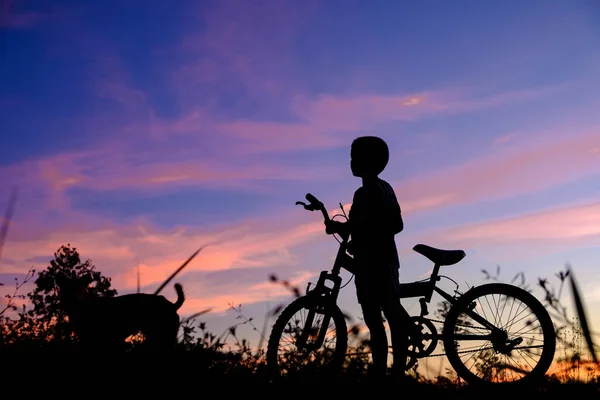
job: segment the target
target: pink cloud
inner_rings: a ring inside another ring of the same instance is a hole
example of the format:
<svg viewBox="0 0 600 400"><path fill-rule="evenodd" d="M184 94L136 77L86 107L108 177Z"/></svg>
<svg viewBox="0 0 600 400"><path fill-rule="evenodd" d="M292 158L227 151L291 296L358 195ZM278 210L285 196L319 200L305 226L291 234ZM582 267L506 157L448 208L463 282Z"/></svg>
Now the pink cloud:
<svg viewBox="0 0 600 400"><path fill-rule="evenodd" d="M416 93L412 94L384 96L376 95L361 95L350 97L338 97L330 95L323 95L309 100L297 98L292 106L300 117L323 130L337 131L350 129L355 130L371 125L375 122L390 120L401 120L408 121L417 119L425 114L446 109L442 102L443 93Z"/></svg>
<svg viewBox="0 0 600 400"><path fill-rule="evenodd" d="M600 203L596 202L588 204L557 208L537 213L499 220L466 225L448 230L443 233L444 241L451 243L470 243L470 246L503 245L510 244L523 245L527 246L533 244L555 247L559 245L566 246L592 244L600 235Z"/></svg>
<svg viewBox="0 0 600 400"><path fill-rule="evenodd" d="M123 132L138 134L146 133L156 138L171 138L176 134L183 134L189 137L194 136L197 143L210 146L218 151L236 155L242 155L288 151L333 148L347 144L348 136L362 129L369 128L375 123L386 120L412 120L425 114L441 109L435 95L426 98L425 95L406 95L406 96L338 98L330 96L301 100L297 98L293 104L293 108L302 119L300 122L283 123L279 122L247 120L220 121L201 108L193 108L180 119L172 121L162 121L152 116L147 122L135 122L125 125Z"/></svg>
<svg viewBox="0 0 600 400"><path fill-rule="evenodd" d="M258 184L264 180L316 180L334 178L334 174L329 167L311 166L299 169L291 165L262 162L251 158L234 160L225 156L220 157L202 158L189 151L179 150L175 153L164 154L140 150L132 152L110 146L95 150L61 154L37 160L26 161L21 164L0 169L1 174L14 177L10 181L24 188L25 196L44 196L45 206L64 210L69 206L65 191L70 188L84 188L100 191L106 191L122 189L145 191L169 191L188 185L229 189L259 188Z"/></svg>
<svg viewBox="0 0 600 400"><path fill-rule="evenodd" d="M399 120L410 121L418 119L434 114L458 113L478 110L509 103L522 102L546 97L560 93L572 87L577 83L569 82L557 85L544 86L523 90L516 90L484 95L479 95L476 90L472 90L467 87L458 89L452 88L426 92L384 96L380 95L360 95L345 97L338 97L330 95L323 95L313 99L297 99L293 105L296 112L307 121L326 129L330 128L335 130L354 129L380 121L391 120Z"/></svg>
<svg viewBox="0 0 600 400"><path fill-rule="evenodd" d="M514 138L515 134L513 133L508 133L508 134L498 137L497 138L493 140L491 145L492 147L506 145L504 144L508 143Z"/></svg>
<svg viewBox="0 0 600 400"><path fill-rule="evenodd" d="M338 170L328 166L314 165L310 168L298 169L291 165L267 163L251 153L345 146L349 139L338 133L335 123L340 120L339 131L369 125L364 121L373 115L380 116L397 108L403 113L404 108L416 111L420 107L437 109L437 101L430 102L431 97L417 102L412 100L420 97L409 96L381 99L369 99L345 101L328 98L303 107L307 121L304 125L246 121L224 122L219 125L222 132L236 138L234 148L227 148L225 142L213 144L214 156L201 158L187 140L183 147L174 142L154 141L163 150L160 154L147 148L140 148L135 139L119 142L113 141L95 149L57 155L2 168L0 172L12 184L23 186L31 192L24 198L44 198L43 204L37 206L64 210L70 204L64 190L74 187L102 190L126 189L149 190L174 190L188 184L227 188L257 187L256 183L266 179L333 179ZM511 141L516 145L497 149L492 153L470 160L461 165L395 184L405 212L504 196L539 189L588 175L598 169L598 134L593 128L583 133L573 132L570 138L559 139L560 128L555 132L543 132L539 134L511 133ZM156 129L167 131L171 125L175 130L190 132L206 117L196 112L170 125L164 124ZM352 116L351 123L335 118L319 126L330 109L333 116L345 114ZM382 114L375 113L367 104L374 104L386 111ZM192 142L202 143L205 137L200 137Z"/></svg>
<svg viewBox="0 0 600 400"><path fill-rule="evenodd" d="M292 101L292 108L302 121L297 123L281 123L246 121L225 122L217 124L216 128L226 136L232 136L235 140L244 139L234 150L240 152L266 152L316 148L331 148L345 145L358 132L371 129L379 123L386 121L412 121L436 114L449 114L473 111L506 103L530 100L557 93L571 86L570 82L562 85L544 87L528 90L509 92L477 98L468 92L458 90L385 96L373 95L363 95L347 97L338 97L331 95L324 95L313 98L305 98L298 96Z"/></svg>
<svg viewBox="0 0 600 400"><path fill-rule="evenodd" d="M492 94L478 95L476 89L467 86L461 89L461 93L469 93L469 96L463 96L452 99L447 105L448 111L453 112L473 111L474 110L483 109L505 104L519 103L552 96L573 88L584 83L577 81L567 81L559 84L536 87L525 89L509 90Z"/></svg>
<svg viewBox="0 0 600 400"><path fill-rule="evenodd" d="M40 181L51 189L56 207L64 207L66 199L61 195L68 187L87 187L99 189L132 188L149 188L200 182L223 186L239 186L242 181L266 179L299 179L322 176L324 173L310 173L281 165L276 168L255 158L261 153L333 148L343 146L360 130L368 129L378 122L388 119L410 120L424 117L428 114L447 111L447 96L442 93L430 93L401 96L373 96L346 98L322 96L312 100L296 100L293 107L304 120L298 123L279 123L242 120L218 121L205 110L194 109L179 119L168 121L159 119L145 103L144 94L128 86L126 74L113 58L107 57L107 68L113 80L103 93L118 102L127 113L111 123L111 129L116 135L95 146L94 150L83 150L79 153L67 153L28 162L9 168L24 173L38 185ZM82 130L101 133L108 122L100 118L95 122L91 120L81 125ZM161 153L145 150L152 145L161 149ZM175 134L183 134L185 139L172 139ZM315 170L323 171L324 166L315 166ZM138 142L143 135L145 142Z"/></svg>
<svg viewBox="0 0 600 400"><path fill-rule="evenodd" d="M219 287L219 292L211 291L209 287L195 284L185 286L184 289L194 296L182 306L181 312L185 314L192 314L206 308L210 308L212 313L221 313L227 310L230 304L236 305L240 304L247 305L259 303L267 301L281 301L289 299L292 295L292 292L278 283L273 283L269 281L262 283L249 285L240 290L239 286ZM308 281L315 278L315 274L307 271L301 271L293 275L288 281L291 287L305 287Z"/></svg>
<svg viewBox="0 0 600 400"><path fill-rule="evenodd" d="M212 243L200 253L189 267L188 271L219 271L233 269L262 268L268 266L283 266L296 262L295 257L287 250L292 247L312 240L323 231L322 224L300 224L293 227L275 228L264 225L262 230L251 224L227 230L219 234L215 233L202 239L191 233L177 236L178 240L171 236L161 235L162 240L152 240L152 251L145 250L141 270L145 284L156 284L161 282L181 264L183 257L177 258L166 258L165 254L181 255L181 250L175 251L175 247L181 248L185 246L191 249L193 244ZM135 281L136 266L131 267L115 278L128 287L132 287ZM143 244L146 238L141 238L137 245L147 249ZM159 236L155 234L154 239Z"/></svg>
<svg viewBox="0 0 600 400"><path fill-rule="evenodd" d="M600 169L600 157L592 150L600 146L600 135L597 128L592 128L582 133L574 133L560 137L548 132L519 139L519 147L512 147L496 153L482 155L457 166L439 170L427 175L396 183L397 193L406 213L427 209L433 206L439 207L500 198L544 189L597 173Z"/></svg>
<svg viewBox="0 0 600 400"><path fill-rule="evenodd" d="M111 223L99 224L92 218L82 220L79 228L65 227L34 238L21 237L16 240L11 234L5 248L3 272L24 272L23 258L48 257L62 244L70 242L80 249L81 253L93 260L105 274L114 277L115 285L121 290L133 290L136 284L137 263L141 265L143 286L155 285L164 280L172 272L200 245L211 243L189 267L187 271L214 271L295 265L302 260L293 251L294 246L322 237L323 226L320 220L306 224L298 223L290 213L257 226L251 220L241 225L212 230L206 226L203 231L185 227L169 232L155 230L142 220L135 226L123 227ZM597 134L580 134L563 141L530 141L528 146L495 154L492 158L478 158L454 169L448 169L397 186L405 212L443 207L452 204L467 203L495 197L507 196L547 187L558 182L580 177L597 171L598 156L593 150L597 145ZM600 233L600 209L596 204L510 219L458 228L432 234L435 241L453 245L484 246L490 244L518 243L524 245L532 243L580 244ZM241 294L248 288L237 287L224 294L214 293L200 282L195 282L189 310L205 307L222 305L225 297L247 304L261 298L259 291L251 292L248 298ZM561 168L551 175L547 174L548 165ZM17 225L16 230L36 229ZM532 180L524 181L514 178L525 176Z"/></svg>
<svg viewBox="0 0 600 400"><path fill-rule="evenodd" d="M187 267L177 278L183 278L186 273L196 271L216 271L273 267L275 271L287 266L298 265L300 259L290 251L292 247L311 241L324 230L322 223L298 224L291 228L277 218L260 224L249 221L236 226L200 230L183 228L168 232L155 230L148 225L126 226L113 225L95 229L58 229L42 238L13 240L7 241L4 251L2 273L24 273L29 266L24 259L51 259L53 253L61 245L69 243L76 247L84 259L90 258L99 271L112 278L113 286L121 293L136 291L138 263L139 263L143 290L148 292L162 282L174 271L200 246L208 245ZM190 282L185 286L188 300L183 311L192 313L208 307L218 310L227 309L226 299L246 304L278 298L290 293L275 287L270 290L265 290L269 277L264 276L264 284L218 286L217 290L209 284L199 281ZM314 273L303 271L301 267L296 273L295 282L304 284ZM47 263L35 265L38 271L46 267ZM166 288L164 294L168 296L170 288ZM285 218L288 222L294 218Z"/></svg>
<svg viewBox="0 0 600 400"><path fill-rule="evenodd" d="M467 268L473 257L476 263L473 267L493 270L499 264L508 264L508 274L512 274L510 264L526 261L531 263L526 271L527 275L535 274L550 275L561 269L565 260L559 259L554 263L540 267L539 260L547 256L579 248L594 247L600 238L600 204L599 202L553 208L540 212L512 216L504 218L491 218L486 221L467 224L457 224L451 228L433 229L426 232L407 232L401 241L414 244L423 243L443 248L459 248L467 251L467 264L459 269ZM408 245L401 251L403 257L416 255ZM589 254L593 266L593 251Z"/></svg>
<svg viewBox="0 0 600 400"><path fill-rule="evenodd" d="M485 153L456 166L440 169L402 181L392 181L404 214L433 210L445 207L503 198L541 190L596 174L600 171L600 139L599 128L588 128L581 132L573 132L569 135L561 135L562 129L555 131L536 134L513 133L509 136L515 146L499 150L493 145L494 151ZM344 208L349 209L351 203L345 203Z"/></svg>
<svg viewBox="0 0 600 400"><path fill-rule="evenodd" d="M290 227L290 223L299 222L298 215L285 217L271 215L255 221L241 221L238 225L194 228L181 227L171 231L158 230L142 219L126 227L109 221L103 225L91 223L72 226L59 227L42 235L35 235L36 226L29 226L31 237L15 235L13 224L4 251L2 272L18 273L24 266L18 264L18 260L51 257L61 244L71 243L79 249L82 254L98 262L100 267L111 276L118 276L117 280L122 284L131 287L136 279L136 270L139 262L145 284L151 285L162 281L173 271L198 247L209 244L196 258L188 270L207 271L218 271L230 269L253 268L292 262L294 258L286 249L312 239L323 231L322 223L305 224L301 222ZM73 217L65 214L64 218Z"/></svg>
<svg viewBox="0 0 600 400"><path fill-rule="evenodd" d="M28 161L16 166L4 167L0 173L8 178L8 185L19 184L22 194L17 210L19 217L11 229L13 234L26 229L27 225L42 217L49 211L68 212L69 198L64 194L67 188L78 187L96 190L132 189L145 190L173 190L189 184L226 188L261 188L252 184L263 179L333 179L339 171L318 165L299 170L291 166L260 163L251 158L238 158L236 163L228 165L229 160L198 159L192 152L178 152L178 157L172 158L167 151L165 160L156 159L154 153L146 151L126 152L122 146L108 147ZM546 132L536 135L513 134L513 141L521 147L512 146L468 161L464 164L394 184L405 213L508 196L541 189L590 175L599 169L598 149L600 145L595 128L582 133L573 132L569 138L561 139L554 132ZM268 131L257 124L249 134L257 136ZM72 222L85 221L92 224L93 218L80 215ZM313 146L328 145L318 142L318 136L309 142ZM22 214L18 211L26 208L32 211ZM236 129L243 133L243 124Z"/></svg>
<svg viewBox="0 0 600 400"><path fill-rule="evenodd" d="M556 93L570 84L504 93L483 97L455 89L435 92L411 93L390 96L364 95L345 97L326 95L308 98L295 94L290 106L302 121L297 123L278 123L266 121L236 120L222 121L209 111L210 106L199 106L199 99L189 99L180 104L185 113L179 118L169 121L159 118L147 101L147 94L131 84L130 74L112 48L100 39L84 35L75 40L74 52L89 52L91 48L97 61L90 72L91 88L96 95L116 102L120 108L97 108L92 118L77 121L80 129L104 135L106 131L112 132L110 141L125 143L119 151L137 146L138 140L151 140L174 148L173 135L183 134L201 149L205 147L222 154L227 153L238 155L317 148L334 148L346 143L349 135L361 130L370 129L379 122L394 120L410 121L434 114L464 112L509 102L528 100ZM243 9L236 8L232 18L228 7L220 7L212 11L217 17L207 19L209 26L200 39L185 43L184 48L195 51L210 49L236 58L238 46L248 52L246 41L261 42L237 33L244 32L250 20ZM300 11L285 7L276 10L299 23L307 16ZM293 23L286 24L290 37L276 35L284 42L295 35L296 29ZM271 35L270 27L265 27L265 32L256 34ZM271 47L255 44L264 47L265 52L273 51ZM185 81L183 85L188 89L191 82ZM224 27L216 22L226 21ZM251 7L250 13L254 16L255 9ZM280 27L278 21L273 29ZM245 22L238 23L236 17ZM247 75L248 82L253 78Z"/></svg>
<svg viewBox="0 0 600 400"><path fill-rule="evenodd" d="M321 127L308 124L291 124L264 122L242 121L237 121L233 122L226 122L219 125L219 130L232 139L229 139L237 143L232 149L232 151L239 154L258 153L267 153L271 152L305 150L337 147L346 142L338 138L327 134L320 129Z"/></svg>

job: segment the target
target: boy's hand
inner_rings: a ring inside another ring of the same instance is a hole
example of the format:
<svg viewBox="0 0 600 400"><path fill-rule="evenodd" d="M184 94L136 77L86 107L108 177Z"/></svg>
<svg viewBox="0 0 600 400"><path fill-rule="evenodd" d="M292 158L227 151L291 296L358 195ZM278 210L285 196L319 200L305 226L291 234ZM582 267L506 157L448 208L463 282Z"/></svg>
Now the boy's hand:
<svg viewBox="0 0 600 400"><path fill-rule="evenodd" d="M341 223L338 221L330 220L326 220L325 222L326 230L325 230L328 235L339 233L339 231Z"/></svg>

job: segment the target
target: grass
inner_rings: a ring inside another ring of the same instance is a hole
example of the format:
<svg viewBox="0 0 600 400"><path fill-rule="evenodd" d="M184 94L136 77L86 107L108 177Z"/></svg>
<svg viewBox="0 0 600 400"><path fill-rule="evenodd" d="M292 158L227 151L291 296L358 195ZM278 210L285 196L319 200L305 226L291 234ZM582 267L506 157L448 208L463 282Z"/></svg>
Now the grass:
<svg viewBox="0 0 600 400"><path fill-rule="evenodd" d="M313 367L283 382L272 382L265 365L263 345L253 349L247 341L237 337L237 327L248 324L263 336L269 335L266 326L260 330L253 323L253 318L244 315L241 307L229 306L237 314L236 323L220 334L211 332L205 322L198 320L199 315L191 317L182 322L179 344L176 353L168 355L151 355L136 351L136 342L132 342L132 352L109 357L105 354L85 355L73 350L70 344L59 344L32 337L2 348L0 355L3 380L14 383L33 378L25 372L35 366L43 375L42 379L54 382L66 379L84 379L114 388L135 388L142 383L153 382L152 376L158 378L159 385L176 384L215 388L235 392L242 389L258 388L264 393L316 386L351 394L358 390L370 390L374 385L365 372L369 360L364 337L354 325L349 328L352 347L348 352L347 365L340 375L332 380ZM544 280L540 284L546 291L546 301L556 320L564 322L557 326L557 337L563 345L556 358L563 367L548 375L546 379L533 387L525 387L501 392L514 398L523 398L534 395L562 395L592 396L600 394L600 382L595 364L590 357L582 324L577 317L569 318L565 308L560 305L559 296L572 271L557 274L561 284L556 291ZM447 371L436 376L426 377L411 371L404 385L424 395L464 398L498 395L498 390L491 391L470 387ZM376 384L392 388L400 388L392 376ZM273 277L272 281L280 283L297 296L301 295L299 290ZM64 367L50 368L39 366L54 365L58 364ZM273 315L281 309L281 305L273 309Z"/></svg>

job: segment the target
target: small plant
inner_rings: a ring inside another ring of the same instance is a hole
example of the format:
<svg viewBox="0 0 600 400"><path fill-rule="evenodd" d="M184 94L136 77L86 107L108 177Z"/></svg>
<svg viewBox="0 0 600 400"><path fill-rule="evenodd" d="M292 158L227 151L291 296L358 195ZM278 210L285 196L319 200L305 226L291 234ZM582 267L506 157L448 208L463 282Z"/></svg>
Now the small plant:
<svg viewBox="0 0 600 400"><path fill-rule="evenodd" d="M24 278L20 281L15 277L15 287L13 292L9 293L4 296L7 300L7 302L4 308L0 310L0 317L4 317L4 314L8 311L17 311L17 300L25 300L27 296L25 294L19 293L22 287L26 284L32 280L35 275L35 269L32 265L27 272ZM4 286L4 284L0 282L0 286Z"/></svg>

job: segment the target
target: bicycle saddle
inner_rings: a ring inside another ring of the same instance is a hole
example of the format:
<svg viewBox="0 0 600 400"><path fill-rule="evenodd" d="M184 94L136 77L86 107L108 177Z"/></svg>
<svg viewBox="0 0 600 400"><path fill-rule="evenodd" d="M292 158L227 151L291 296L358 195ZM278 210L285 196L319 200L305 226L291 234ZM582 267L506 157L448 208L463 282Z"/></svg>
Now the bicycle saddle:
<svg viewBox="0 0 600 400"><path fill-rule="evenodd" d="M430 260L435 264L441 266L447 266L455 264L462 260L467 254L462 250L445 250L436 248L423 244L418 244L413 247L413 250L421 254Z"/></svg>

